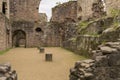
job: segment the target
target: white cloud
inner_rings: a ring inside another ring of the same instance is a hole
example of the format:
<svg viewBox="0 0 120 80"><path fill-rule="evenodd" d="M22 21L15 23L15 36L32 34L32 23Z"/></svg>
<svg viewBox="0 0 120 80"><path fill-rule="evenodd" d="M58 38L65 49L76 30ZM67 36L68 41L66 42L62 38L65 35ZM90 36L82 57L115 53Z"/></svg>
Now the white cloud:
<svg viewBox="0 0 120 80"><path fill-rule="evenodd" d="M48 15L48 21L51 17L52 12L51 11L53 10L51 10L55 5L56 7L56 2L61 2L61 3L69 1L70 0L42 0L40 4L39 12L42 13L46 13L47 17Z"/></svg>

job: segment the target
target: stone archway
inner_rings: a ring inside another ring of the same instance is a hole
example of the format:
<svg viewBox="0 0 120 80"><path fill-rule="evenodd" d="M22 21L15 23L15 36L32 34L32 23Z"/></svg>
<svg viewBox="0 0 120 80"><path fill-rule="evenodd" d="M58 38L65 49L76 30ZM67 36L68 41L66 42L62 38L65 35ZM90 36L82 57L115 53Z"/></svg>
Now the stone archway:
<svg viewBox="0 0 120 80"><path fill-rule="evenodd" d="M13 47L26 47L26 33L22 30L17 30L13 32L12 38L13 44L12 43Z"/></svg>

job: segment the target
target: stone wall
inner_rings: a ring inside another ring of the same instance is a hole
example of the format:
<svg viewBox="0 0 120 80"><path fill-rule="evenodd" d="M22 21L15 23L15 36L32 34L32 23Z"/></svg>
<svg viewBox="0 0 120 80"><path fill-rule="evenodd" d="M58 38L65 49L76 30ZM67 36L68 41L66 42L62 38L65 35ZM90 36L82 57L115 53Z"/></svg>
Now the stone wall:
<svg viewBox="0 0 120 80"><path fill-rule="evenodd" d="M44 37L45 28L44 27L46 26L47 22L47 17L45 13L38 13L39 6L40 2L40 0L10 0L10 20L12 24L12 30L13 28L12 32L13 42L13 46L19 46L23 44L26 46L24 47L32 47L41 46L43 45Z"/></svg>
<svg viewBox="0 0 120 80"><path fill-rule="evenodd" d="M52 22L50 23L48 23L45 28L44 37L44 42L43 40L44 46L51 46L56 47L60 47L61 42L60 29L61 24L60 23Z"/></svg>
<svg viewBox="0 0 120 80"><path fill-rule="evenodd" d="M79 55L92 56L88 53L90 53L92 49L96 49L96 47L99 43L100 45L99 36L97 37L96 35L96 37L89 35L82 35L80 36L75 37L77 38L72 38L63 42L63 47L76 53L81 54Z"/></svg>
<svg viewBox="0 0 120 80"><path fill-rule="evenodd" d="M82 21L87 20L89 20L93 18L99 18L105 15L104 7L105 7L103 4L102 0L88 0L90 1L86 0L77 0L77 16L78 20L84 20ZM86 6L86 4L87 4L87 5Z"/></svg>
<svg viewBox="0 0 120 80"><path fill-rule="evenodd" d="M77 17L77 2L75 1L71 1L69 2L65 2L67 3L60 4L52 9L52 17L51 21L56 22L63 22L67 20L69 20L76 21Z"/></svg>
<svg viewBox="0 0 120 80"><path fill-rule="evenodd" d="M9 6L10 1L8 0L0 0L0 12L4 14L4 16L5 14L8 19L10 17L9 13L10 15L10 9L9 8L10 4Z"/></svg>
<svg viewBox="0 0 120 80"><path fill-rule="evenodd" d="M40 13L39 15L40 15L39 19L41 20L39 22L42 24L47 22L47 15L44 13Z"/></svg>
<svg viewBox="0 0 120 80"><path fill-rule="evenodd" d="M3 13L0 13L0 26L1 24L0 29L0 51L3 50L7 50L5 49L11 48L12 44L12 40L10 39L12 39L11 32L11 25L9 21Z"/></svg>
<svg viewBox="0 0 120 80"><path fill-rule="evenodd" d="M82 54L84 55L84 51L85 53L89 53L91 51L89 50L95 49L96 46L101 43L99 37L104 31L106 29L110 27L114 22L113 23L113 18L109 17L107 18L99 19L94 21L88 22L86 23L83 22L79 23L69 22L65 22L63 26L62 27L63 30L60 32L64 35L61 35L63 39L62 40L62 46L67 49L71 50L77 53ZM85 23L84 24L85 24L85 26L81 26L81 24Z"/></svg>
<svg viewBox="0 0 120 80"><path fill-rule="evenodd" d="M15 21L19 20L18 21L20 20L31 21L35 22L39 20L39 15L38 11L40 2L40 0L10 0L10 19Z"/></svg>
<svg viewBox="0 0 120 80"><path fill-rule="evenodd" d="M103 31L103 34L101 36L101 41L103 42L114 41L112 42L117 41L118 38L120 38L120 26L118 26L115 28L114 29L114 25L113 27L107 29Z"/></svg>
<svg viewBox="0 0 120 80"><path fill-rule="evenodd" d="M69 75L70 79L68 80L119 80L120 78L120 57L119 59L120 55L120 42L109 42L107 43L106 43L102 45L98 46L98 49L93 51L92 50L93 59L85 60L76 62L74 68L73 67L70 71L70 77Z"/></svg>
<svg viewBox="0 0 120 80"><path fill-rule="evenodd" d="M76 50L76 52L83 55L89 55L90 57L90 54L88 54L92 51L90 50L96 49L96 46L101 43L99 41L99 36L83 35L80 36L78 36L76 40L76 45L77 43L76 47L77 45Z"/></svg>
<svg viewBox="0 0 120 80"><path fill-rule="evenodd" d="M94 0L88 0L90 1L86 0L77 0L77 6L78 4L77 9L77 16L79 20L83 19L81 20L87 20L87 19L92 17L92 13L93 13L92 9L92 5L94 2ZM85 4L86 4L86 5L85 6Z"/></svg>
<svg viewBox="0 0 120 80"><path fill-rule="evenodd" d="M120 10L120 6L119 3L120 5L120 0L107 0L105 1L106 7L106 11L108 16L111 16L111 12L112 10L116 10L116 9Z"/></svg>
<svg viewBox="0 0 120 80"><path fill-rule="evenodd" d="M105 17L107 18L103 18L93 21L87 22L83 22L79 23L78 28L78 33L82 35L83 34L84 36L84 34L96 36L97 35L101 35L105 29L109 28L114 22L114 19L111 17ZM81 26L82 23L83 25L83 23L87 25L85 26Z"/></svg>
<svg viewBox="0 0 120 80"><path fill-rule="evenodd" d="M13 22L12 26L13 28L12 33L13 33L12 37L13 35L13 46L17 45L16 44L16 43L20 44L18 43L20 42L16 42L16 37L18 40L17 41L21 40L19 39L24 39L25 41L25 46L28 47L34 47L42 45L43 42L44 30L45 32L44 27L46 25L41 25L43 26L39 25L38 27L35 27L35 24L33 22L25 21L15 21L17 22ZM20 35L19 33L20 31ZM20 36L21 35L23 36Z"/></svg>

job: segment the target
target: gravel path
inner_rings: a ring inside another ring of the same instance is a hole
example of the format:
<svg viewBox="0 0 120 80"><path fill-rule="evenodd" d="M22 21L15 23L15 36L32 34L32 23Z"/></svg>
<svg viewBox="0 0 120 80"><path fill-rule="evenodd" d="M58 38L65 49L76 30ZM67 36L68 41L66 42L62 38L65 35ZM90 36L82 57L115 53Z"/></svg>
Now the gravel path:
<svg viewBox="0 0 120 80"><path fill-rule="evenodd" d="M65 50L61 48L52 47L50 48L45 48L45 52L52 52L53 54L53 62L46 62L45 59L45 54L40 54L38 49L36 48L19 48L11 49L10 51L3 55L0 55L0 63L10 62L12 64L12 68L16 70L18 74L18 80L69 80L69 70L72 66L73 67L75 61L82 59L84 59L83 57L76 55L69 51Z"/></svg>

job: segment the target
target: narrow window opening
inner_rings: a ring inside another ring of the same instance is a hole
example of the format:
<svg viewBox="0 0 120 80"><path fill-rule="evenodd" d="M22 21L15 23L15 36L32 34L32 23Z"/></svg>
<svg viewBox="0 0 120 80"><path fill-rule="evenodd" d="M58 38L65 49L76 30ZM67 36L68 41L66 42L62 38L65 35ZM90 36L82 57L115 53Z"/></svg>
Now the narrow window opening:
<svg viewBox="0 0 120 80"><path fill-rule="evenodd" d="M43 29L39 28L34 29L37 31L35 32L42 32L42 30Z"/></svg>
<svg viewBox="0 0 120 80"><path fill-rule="evenodd" d="M6 4L7 6L6 2L3 2L2 6L2 10L3 14L6 14Z"/></svg>

